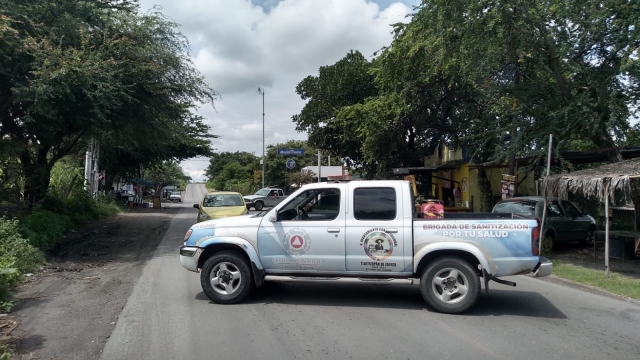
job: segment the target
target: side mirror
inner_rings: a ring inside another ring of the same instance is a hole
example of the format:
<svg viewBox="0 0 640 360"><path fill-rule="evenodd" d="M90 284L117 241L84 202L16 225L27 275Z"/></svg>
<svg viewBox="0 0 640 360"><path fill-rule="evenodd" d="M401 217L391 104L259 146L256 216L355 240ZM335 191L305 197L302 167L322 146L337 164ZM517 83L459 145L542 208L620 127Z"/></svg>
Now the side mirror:
<svg viewBox="0 0 640 360"><path fill-rule="evenodd" d="M200 207L200 205L199 204L195 204L194 203L193 208L199 209Z"/></svg>
<svg viewBox="0 0 640 360"><path fill-rule="evenodd" d="M273 223L277 222L278 219L276 218L278 217L277 214L278 214L277 211L273 211L273 208L268 215L268 220Z"/></svg>

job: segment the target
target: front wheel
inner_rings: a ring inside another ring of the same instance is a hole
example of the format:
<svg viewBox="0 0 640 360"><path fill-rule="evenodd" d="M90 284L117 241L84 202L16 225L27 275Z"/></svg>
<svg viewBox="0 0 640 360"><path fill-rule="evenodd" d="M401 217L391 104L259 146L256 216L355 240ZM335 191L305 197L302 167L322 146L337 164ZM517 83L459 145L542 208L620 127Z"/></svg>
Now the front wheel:
<svg viewBox="0 0 640 360"><path fill-rule="evenodd" d="M468 262L458 257L443 257L433 261L426 267L421 276L420 286L422 295L425 301L438 312L450 314L456 314L461 313L467 310L476 303L479 297L481 288L479 277Z"/></svg>
<svg viewBox="0 0 640 360"><path fill-rule="evenodd" d="M263 202L259 201L257 202L256 202L254 206L256 211L261 211L263 208L263 204L264 206Z"/></svg>
<svg viewBox="0 0 640 360"><path fill-rule="evenodd" d="M206 295L214 302L220 304L232 304L239 303L250 294L254 287L254 283L251 271L249 265L242 255L235 251L222 251L210 257L205 263L202 269L201 276L201 285Z"/></svg>
<svg viewBox="0 0 640 360"><path fill-rule="evenodd" d="M588 231L587 236L586 238L582 240L582 242L584 245L591 246L594 244L595 240L595 228L590 228Z"/></svg>

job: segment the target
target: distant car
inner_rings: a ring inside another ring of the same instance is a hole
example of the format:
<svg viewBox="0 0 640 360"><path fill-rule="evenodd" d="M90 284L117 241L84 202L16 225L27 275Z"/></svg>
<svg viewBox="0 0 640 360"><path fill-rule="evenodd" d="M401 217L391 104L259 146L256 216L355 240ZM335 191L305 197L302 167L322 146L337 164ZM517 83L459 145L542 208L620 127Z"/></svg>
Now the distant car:
<svg viewBox="0 0 640 360"><path fill-rule="evenodd" d="M181 194L180 192L171 192L169 196L169 201L175 201L180 202L182 201Z"/></svg>
<svg viewBox="0 0 640 360"><path fill-rule="evenodd" d="M243 196L248 208L254 207L256 211L261 211L265 207L272 207L277 205L283 201L283 200L288 197L284 195L284 191L282 189L275 187L267 187L257 191L255 194L251 195Z"/></svg>
<svg viewBox="0 0 640 360"><path fill-rule="evenodd" d="M547 208L544 226L545 237L550 242L549 246L552 247L556 244L574 241L578 241L591 246L595 240L596 223L594 218L584 213L573 204L566 200L554 199L547 202ZM495 213L511 213L529 216L534 216L542 220L544 202L542 197L536 196L529 196L527 197L517 197L501 201L496 204L492 212Z"/></svg>
<svg viewBox="0 0 640 360"><path fill-rule="evenodd" d="M247 214L249 213L245 202L241 194L236 192L213 192L205 195L199 205L194 203L193 207L199 209L197 220L199 222L215 219L237 216Z"/></svg>

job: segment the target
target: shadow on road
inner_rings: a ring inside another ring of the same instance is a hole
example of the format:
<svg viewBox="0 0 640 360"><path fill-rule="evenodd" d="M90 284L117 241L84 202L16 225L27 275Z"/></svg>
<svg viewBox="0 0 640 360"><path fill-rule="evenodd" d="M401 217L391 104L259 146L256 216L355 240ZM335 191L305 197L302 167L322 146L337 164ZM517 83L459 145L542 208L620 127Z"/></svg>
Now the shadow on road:
<svg viewBox="0 0 640 360"><path fill-rule="evenodd" d="M482 294L475 307L469 311L464 315L479 316L498 316L511 315L542 318L563 319L568 319L566 315L542 295L536 292L508 290L498 290L490 289L489 295Z"/></svg>
<svg viewBox="0 0 640 360"><path fill-rule="evenodd" d="M269 283L255 291L252 296L241 304L283 304L316 306L380 308L434 311L429 309L423 299L417 286L353 284L337 284ZM492 290L489 295L483 293L475 307L464 315L474 316L498 316L511 315L544 318L567 319L565 315L543 296L534 292L503 290ZM194 299L208 302L216 305L201 291Z"/></svg>

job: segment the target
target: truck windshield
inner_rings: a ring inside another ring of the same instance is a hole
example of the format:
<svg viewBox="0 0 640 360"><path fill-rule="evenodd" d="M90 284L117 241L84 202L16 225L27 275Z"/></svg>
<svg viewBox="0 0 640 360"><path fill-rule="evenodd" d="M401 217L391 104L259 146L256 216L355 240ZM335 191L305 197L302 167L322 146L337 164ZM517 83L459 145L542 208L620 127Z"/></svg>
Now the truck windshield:
<svg viewBox="0 0 640 360"><path fill-rule="evenodd" d="M497 204L493 209L493 213L510 213L529 216L535 216L535 209L536 203L527 201L506 201Z"/></svg>
<svg viewBox="0 0 640 360"><path fill-rule="evenodd" d="M263 196L267 196L269 194L270 190L271 189L265 188L259 190L253 195Z"/></svg>
<svg viewBox="0 0 640 360"><path fill-rule="evenodd" d="M225 195L206 195L203 201L203 207L216 207L237 206L245 206L240 195L230 194Z"/></svg>

